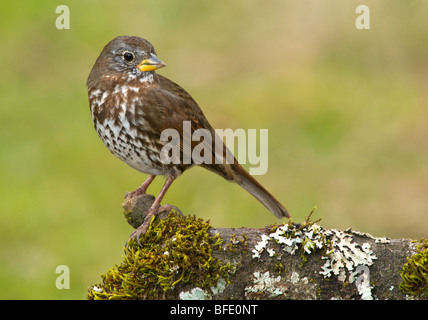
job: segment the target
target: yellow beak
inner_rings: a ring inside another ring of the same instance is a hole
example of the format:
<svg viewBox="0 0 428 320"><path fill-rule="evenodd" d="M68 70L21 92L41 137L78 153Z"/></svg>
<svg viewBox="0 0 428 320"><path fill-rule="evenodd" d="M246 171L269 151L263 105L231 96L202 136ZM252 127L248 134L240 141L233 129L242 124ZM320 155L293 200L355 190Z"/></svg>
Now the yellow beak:
<svg viewBox="0 0 428 320"><path fill-rule="evenodd" d="M147 59L142 60L140 64L137 66L140 70L144 72L147 71L152 71L160 68L166 66L166 64L155 56L154 54L151 54L151 57Z"/></svg>

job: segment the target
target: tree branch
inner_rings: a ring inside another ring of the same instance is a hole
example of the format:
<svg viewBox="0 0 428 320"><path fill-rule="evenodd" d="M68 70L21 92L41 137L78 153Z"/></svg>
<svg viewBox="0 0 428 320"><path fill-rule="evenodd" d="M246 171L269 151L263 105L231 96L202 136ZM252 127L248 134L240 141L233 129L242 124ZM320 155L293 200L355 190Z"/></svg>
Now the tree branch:
<svg viewBox="0 0 428 320"><path fill-rule="evenodd" d="M190 219L171 214L161 222L152 224L144 239L139 239L145 244L140 248L135 245L127 249L123 264L103 277L103 283L91 287L88 294L89 299L156 299L160 298L169 299L405 299L409 296L399 288L403 280L400 274L407 259L417 253L417 243L408 239L398 239L376 238L368 234L349 229L344 231L326 229L308 219L300 224L288 223L278 226L269 226L263 229L241 228L214 228L196 219ZM139 226L154 199L152 195L143 195L132 198L126 196L123 206L126 219L134 228ZM134 266L132 270L126 265L131 259ZM158 270L155 263L162 263ZM130 288L129 282L135 287Z"/></svg>

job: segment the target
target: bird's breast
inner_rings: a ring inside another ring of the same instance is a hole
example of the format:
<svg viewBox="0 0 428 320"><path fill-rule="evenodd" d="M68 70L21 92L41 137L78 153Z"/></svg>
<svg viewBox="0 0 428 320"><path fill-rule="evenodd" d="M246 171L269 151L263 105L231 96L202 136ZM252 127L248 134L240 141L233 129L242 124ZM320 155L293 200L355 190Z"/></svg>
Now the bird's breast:
<svg viewBox="0 0 428 320"><path fill-rule="evenodd" d="M138 95L139 91L139 87L128 87L116 85L111 90L89 89L88 94L93 122L96 132L107 148L117 157L130 166L139 171L150 174L165 175L163 166L160 160L160 147L158 139L151 131L150 125L147 121L143 110L140 106L142 97Z"/></svg>

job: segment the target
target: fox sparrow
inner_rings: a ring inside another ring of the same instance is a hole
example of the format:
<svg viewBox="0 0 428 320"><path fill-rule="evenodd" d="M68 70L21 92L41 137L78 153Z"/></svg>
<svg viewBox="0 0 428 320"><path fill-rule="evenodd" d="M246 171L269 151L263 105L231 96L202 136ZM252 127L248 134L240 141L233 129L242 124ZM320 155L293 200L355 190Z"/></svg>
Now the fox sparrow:
<svg viewBox="0 0 428 320"><path fill-rule="evenodd" d="M177 84L154 72L158 68L164 67L165 63L158 59L154 47L147 40L132 36L121 36L115 38L105 46L90 72L87 82L89 102L94 126L101 140L114 155L133 168L150 176L132 195L145 193L149 185L158 174L166 177L166 181L140 227L138 227L130 237L138 239L140 234L145 234L152 217L163 209L169 209L168 205L160 206L161 201L173 181L185 171L195 165L199 165L221 176L227 180L235 182L250 193L278 218L289 217L288 212L271 194L243 169L216 133L193 98ZM180 134L176 145L180 152L179 159L169 162L162 160L162 149L170 141L162 138L162 132L167 129L173 129ZM211 134L211 139L205 135L202 143L209 148L202 150L203 159L209 158L214 161L199 161L193 157L192 151L198 142L185 143L185 135L195 133L200 128ZM214 148L214 142L220 144L221 148ZM217 161L219 156L226 160L232 161ZM204 154L205 150L210 150L208 154Z"/></svg>

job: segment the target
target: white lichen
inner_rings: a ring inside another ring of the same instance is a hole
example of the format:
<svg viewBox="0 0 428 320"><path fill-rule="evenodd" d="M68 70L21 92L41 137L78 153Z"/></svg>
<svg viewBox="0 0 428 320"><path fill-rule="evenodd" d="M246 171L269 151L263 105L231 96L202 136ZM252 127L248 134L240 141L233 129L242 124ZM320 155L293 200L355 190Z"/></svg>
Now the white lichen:
<svg viewBox="0 0 428 320"><path fill-rule="evenodd" d="M273 257L273 249L267 247L272 240L281 245L282 249L293 256L300 247L305 254L310 254L319 249L324 249L325 253L321 258L326 261L319 272L325 278L329 278L334 274L339 281L353 283L361 270L357 267L366 267L371 266L377 257L372 250L369 243L358 244L355 240L352 234L368 237L375 240L376 243L387 243L390 241L385 238L376 238L350 229L343 231L333 230L327 230L316 224L312 224L306 227L299 229L286 224L277 228L276 231L268 235L262 234L261 241L257 243L253 250L253 258L260 258L265 249ZM371 287L368 281L363 281L358 283L357 289L362 299L371 299ZM299 275L293 271L291 282L294 283L299 281ZM263 277L259 275L259 282L266 278L266 272ZM250 291L255 287L249 287Z"/></svg>
<svg viewBox="0 0 428 320"><path fill-rule="evenodd" d="M368 233L364 233L357 230L353 230L350 228L346 230L343 232L350 233L351 233L375 240L375 243L382 243L386 244L391 242L389 238L383 237L375 237Z"/></svg>
<svg viewBox="0 0 428 320"><path fill-rule="evenodd" d="M93 286L93 291L100 293L103 292L103 289L101 288L96 287L98 286Z"/></svg>
<svg viewBox="0 0 428 320"><path fill-rule="evenodd" d="M213 295L218 295L222 294L225 289L227 285L227 281L222 278L220 278L217 283L217 285L210 288L212 295L208 291L206 291L198 287L193 288L191 291L186 291L180 292L179 297L180 300L208 300L213 299L212 294Z"/></svg>
<svg viewBox="0 0 428 320"><path fill-rule="evenodd" d="M319 232L320 227L318 225L314 224L308 227L308 229L293 231L295 233L291 238L288 224L278 227L276 231L268 236L264 234L261 235L262 240L258 242L252 251L253 253L253 258L260 258L261 253L266 249L270 256L273 256L275 250L267 248L268 242L272 240L281 245L284 251L293 255L299 247L299 244L303 243L303 248L306 253L310 254L314 250L323 248L324 245L322 236Z"/></svg>
<svg viewBox="0 0 428 320"><path fill-rule="evenodd" d="M271 257L275 255L275 251L273 249L267 248L267 251L270 257Z"/></svg>
<svg viewBox="0 0 428 320"><path fill-rule="evenodd" d="M180 292L179 296L180 300L206 300L211 298L211 297L207 292L202 289L198 287L194 288L190 291Z"/></svg>
<svg viewBox="0 0 428 320"><path fill-rule="evenodd" d="M350 234L340 231L332 229L323 231L324 236L330 241L329 245L330 249L326 256L321 257L327 261L321 268L320 274L327 278L333 274L339 277L339 280L343 282L347 280L352 283L354 278L346 276L346 269L350 275L359 266L369 266L373 264L373 260L377 258L371 249L369 244L365 243L361 246L355 242L353 238Z"/></svg>
<svg viewBox="0 0 428 320"><path fill-rule="evenodd" d="M227 284L225 280L222 278L220 278L217 283L217 285L210 288L213 295L220 295L225 289Z"/></svg>
<svg viewBox="0 0 428 320"><path fill-rule="evenodd" d="M261 235L262 239L262 240L256 244L253 250L252 249L253 254L252 258L260 258L260 255L264 250L269 240L269 237L263 234Z"/></svg>
<svg viewBox="0 0 428 320"><path fill-rule="evenodd" d="M293 271L291 277L290 281L292 284L296 284L300 281L300 277L298 273Z"/></svg>
<svg viewBox="0 0 428 320"><path fill-rule="evenodd" d="M259 272L254 272L253 277L254 275L254 281L253 279L254 286L249 286L245 288L245 297L249 293L261 293L266 294L270 297L275 297L283 294L284 290L275 286L281 281L281 276L273 277L275 276L270 276L269 270L262 274Z"/></svg>
<svg viewBox="0 0 428 320"><path fill-rule="evenodd" d="M371 291L372 287L370 285L369 275L368 274L364 272L359 278L360 278L359 281L356 281L356 286L357 290L360 295L362 300L373 300L373 295L372 297Z"/></svg>
<svg viewBox="0 0 428 320"><path fill-rule="evenodd" d="M383 237L378 237L380 238L375 238L375 243L378 243L387 244L391 242L389 238Z"/></svg>

